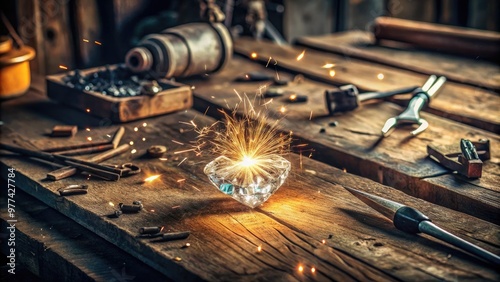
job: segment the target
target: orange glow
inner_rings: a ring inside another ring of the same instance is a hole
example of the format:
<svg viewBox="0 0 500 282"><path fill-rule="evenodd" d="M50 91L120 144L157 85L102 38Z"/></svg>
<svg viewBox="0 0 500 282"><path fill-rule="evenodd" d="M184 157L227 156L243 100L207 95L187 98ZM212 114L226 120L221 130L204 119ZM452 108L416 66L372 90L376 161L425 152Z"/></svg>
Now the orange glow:
<svg viewBox="0 0 500 282"><path fill-rule="evenodd" d="M297 60L298 61L299 61L303 58L305 54L305 50L303 51L302 52L302 53L298 55Z"/></svg>
<svg viewBox="0 0 500 282"><path fill-rule="evenodd" d="M86 110L87 113L90 113L90 109L88 107Z"/></svg>
<svg viewBox="0 0 500 282"><path fill-rule="evenodd" d="M149 183L159 178L161 176L159 175L154 175L152 176L151 176L145 179L144 182L148 182Z"/></svg>
<svg viewBox="0 0 500 282"><path fill-rule="evenodd" d="M298 271L301 272L303 272L304 268L302 265L299 265L298 267Z"/></svg>

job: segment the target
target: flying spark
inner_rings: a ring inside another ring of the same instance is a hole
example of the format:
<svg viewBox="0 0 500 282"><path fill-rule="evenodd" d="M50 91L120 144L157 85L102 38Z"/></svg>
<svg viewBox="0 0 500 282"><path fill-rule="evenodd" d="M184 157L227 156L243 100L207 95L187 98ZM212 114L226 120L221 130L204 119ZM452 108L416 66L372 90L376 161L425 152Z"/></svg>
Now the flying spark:
<svg viewBox="0 0 500 282"><path fill-rule="evenodd" d="M296 60L299 61L303 58L305 54L305 50L303 50L301 54L299 54Z"/></svg>
<svg viewBox="0 0 500 282"><path fill-rule="evenodd" d="M315 267L312 267L311 269L311 273L313 273L313 275L316 271Z"/></svg>
<svg viewBox="0 0 500 282"><path fill-rule="evenodd" d="M303 272L304 268L302 265L299 265L298 267L298 271L301 272Z"/></svg>
<svg viewBox="0 0 500 282"><path fill-rule="evenodd" d="M87 39L83 39L83 41L89 43L89 40Z"/></svg>
<svg viewBox="0 0 500 282"><path fill-rule="evenodd" d="M90 113L91 110L88 108L86 110L87 113Z"/></svg>
<svg viewBox="0 0 500 282"><path fill-rule="evenodd" d="M334 70L330 70L329 73L330 76L333 77L335 76L336 72Z"/></svg>
<svg viewBox="0 0 500 282"><path fill-rule="evenodd" d="M142 125L144 127L146 127L148 125L145 121Z"/></svg>
<svg viewBox="0 0 500 282"><path fill-rule="evenodd" d="M137 132L138 131L138 127L134 127L134 131Z"/></svg>
<svg viewBox="0 0 500 282"><path fill-rule="evenodd" d="M102 43L98 41L94 41L94 43L98 45L102 45Z"/></svg>
<svg viewBox="0 0 500 282"><path fill-rule="evenodd" d="M138 151L136 149L132 149L131 152L131 154L134 154Z"/></svg>
<svg viewBox="0 0 500 282"><path fill-rule="evenodd" d="M384 78L385 77L383 73L379 73L378 75L377 73L377 77L379 80L383 80Z"/></svg>
<svg viewBox="0 0 500 282"><path fill-rule="evenodd" d="M89 141L92 141L92 137L87 137L88 142Z"/></svg>
<svg viewBox="0 0 500 282"><path fill-rule="evenodd" d="M256 59L257 57L257 53L253 52L251 54L251 58Z"/></svg>
<svg viewBox="0 0 500 282"><path fill-rule="evenodd" d="M159 178L161 176L159 175L155 175L148 177L145 179L144 178L144 182L150 183L155 180Z"/></svg>
<svg viewBox="0 0 500 282"><path fill-rule="evenodd" d="M262 251L262 247L260 244L257 249L257 252L261 252Z"/></svg>
<svg viewBox="0 0 500 282"><path fill-rule="evenodd" d="M62 69L67 70L68 68L68 67L63 65L59 65L59 68Z"/></svg>
<svg viewBox="0 0 500 282"><path fill-rule="evenodd" d="M324 68L331 68L335 66L335 64L329 63L326 64L321 67Z"/></svg>
<svg viewBox="0 0 500 282"><path fill-rule="evenodd" d="M222 120L202 129L198 130L198 150L203 149L201 145L210 146L211 153L218 156L225 156L230 162L225 170L225 178L230 179L238 179L244 185L251 183L258 177L267 177L268 173L275 165L272 161L272 157L276 155L283 155L288 153L291 140L291 135L279 133L278 126L280 120L276 120L269 125L269 118L264 112L256 111L253 106L249 98L245 95L244 102L245 107L241 116L236 114L236 109L230 114L223 110L220 110L223 116Z"/></svg>

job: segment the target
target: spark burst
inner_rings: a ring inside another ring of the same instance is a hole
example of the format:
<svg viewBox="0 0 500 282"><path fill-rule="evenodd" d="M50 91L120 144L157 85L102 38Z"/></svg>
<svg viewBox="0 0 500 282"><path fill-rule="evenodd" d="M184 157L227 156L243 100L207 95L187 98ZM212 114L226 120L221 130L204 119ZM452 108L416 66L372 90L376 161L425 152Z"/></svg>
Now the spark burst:
<svg viewBox="0 0 500 282"><path fill-rule="evenodd" d="M238 179L242 185L247 185L253 182L257 176L267 175L269 170L273 167L273 160L272 156L280 155L284 155L290 151L291 135L278 132L279 119L268 125L269 117L263 112L256 112L252 106L245 110L242 116L236 115L236 109L230 114L223 110L219 110L223 115L222 121L213 124L198 131L199 135L198 150L209 144L211 153L218 156L225 156L230 162L225 174L226 179ZM244 100L249 101L248 96Z"/></svg>

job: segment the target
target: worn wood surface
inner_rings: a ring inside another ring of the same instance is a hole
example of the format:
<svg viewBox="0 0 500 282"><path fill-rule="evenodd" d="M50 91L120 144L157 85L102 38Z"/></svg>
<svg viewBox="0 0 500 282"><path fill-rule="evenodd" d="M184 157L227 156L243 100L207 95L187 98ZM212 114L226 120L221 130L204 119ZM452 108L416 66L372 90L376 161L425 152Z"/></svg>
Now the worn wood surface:
<svg viewBox="0 0 500 282"><path fill-rule="evenodd" d="M362 60L377 63L415 72L429 75L433 74L446 76L448 80L487 89L497 92L500 90L500 65L483 60L478 60L447 54L425 51L409 47L407 45L394 43L390 46L386 46L377 44L371 32L357 31L351 31L342 33L317 36L302 37L297 40L298 44L311 48Z"/></svg>
<svg viewBox="0 0 500 282"><path fill-rule="evenodd" d="M92 91L83 91L67 86L63 82L63 78L69 74L67 73L47 77L47 93L50 98L63 104L72 106L83 111L90 113L99 117L109 119L114 122L126 122L172 112L186 109L192 107L192 95L191 90L188 86L166 80L158 80L159 83L163 90L153 96L145 95L130 97L114 97L105 95ZM80 71L83 77L90 73L103 70L101 68L92 68ZM115 68L116 64L110 68Z"/></svg>
<svg viewBox="0 0 500 282"><path fill-rule="evenodd" d="M162 281L167 281L167 278L130 255L91 232L60 213L16 188L14 199L16 203L15 213L17 221L15 225L16 231L16 255L17 259L16 276L18 275L17 270L21 265L44 281L53 281L55 277L60 277L67 281L131 281L135 280ZM10 219L7 212L7 205L3 205L1 209L1 225L3 230L11 224L5 220ZM0 200L7 204L7 189L3 189ZM1 181L7 187L7 182ZM4 243L1 247L7 247Z"/></svg>
<svg viewBox="0 0 500 282"><path fill-rule="evenodd" d="M267 42L256 42L248 38L239 38L235 44L235 51L249 57L252 52L256 52L258 61L266 65L270 57L278 61L277 66L297 73L301 73L312 78L329 83L342 84L352 83L362 90L369 91L380 91L389 90L417 85L422 85L427 80L428 76L377 64L369 63L338 55L311 50L306 50L306 54L298 63L297 58L304 49L299 47L277 46ZM495 132L500 132L500 116L498 112L500 105L500 97L493 92L476 87L463 85L448 81L440 91L438 96L432 101L426 111L483 129ZM327 63L334 63L335 76L331 77L329 69L321 68ZM382 80L376 77L381 73L385 76ZM275 67L272 59L270 65Z"/></svg>
<svg viewBox="0 0 500 282"><path fill-rule="evenodd" d="M354 111L336 116L328 116L324 100L324 90L334 87L308 80L303 83L289 86L285 89L309 96L309 101L304 104L289 104L278 98L274 98L272 103L267 105L268 110L274 116L280 117L282 105L286 109L282 126L283 131L293 131L294 136L314 150L312 157L334 166L396 188L407 193L447 207L465 212L496 223L500 223L499 182L499 147L500 137L495 134L458 123L427 113L422 113L422 117L426 119L430 125L426 131L414 138L409 137L409 128L398 128L388 138L380 139L382 127L387 119L402 112L402 108L388 102L366 104ZM265 92L265 83L254 82L250 83L234 82L235 78L248 71L266 71L270 74L277 74L273 67L266 67L255 63L236 58L221 72L203 81L195 80L188 82L194 84L195 108L210 115L218 116L218 108L229 108L240 102L237 92L241 95L246 92L252 99L256 93ZM462 138L476 139L485 138L492 140L492 159L486 162L483 169L483 177L477 180L464 179L447 170L427 157L426 148L427 144L439 145L456 144ZM291 75L279 70L279 77L284 78ZM335 121L339 122L336 128L328 125ZM262 100L261 105L269 100Z"/></svg>
<svg viewBox="0 0 500 282"><path fill-rule="evenodd" d="M143 121L127 124L123 141L133 140L137 152L120 156L115 162L133 161L143 168L143 174L113 182L77 177L54 182L44 180L46 173L52 167L24 158L2 155L2 177L6 177L6 167L16 168L16 186L148 264L170 278L181 280L201 279L222 281L235 280L282 280L301 281L306 279L350 281L355 280L474 280L497 281L500 274L478 259L427 236L410 235L396 230L391 222L361 203L341 186L346 185L395 200L416 207L433 218L435 223L460 236L496 253L500 252L499 227L491 223L411 197L399 191L350 174L310 159L291 154L292 172L285 184L263 206L252 210L219 192L210 184L202 171L204 165L214 157L207 154L199 156L174 153L187 147L177 143L188 144L195 136L190 127L178 122L194 120L199 127L214 122L198 112L191 110L162 117L148 119L146 128L142 126ZM43 129L59 122L43 113L51 108L45 98L29 94L21 98L3 104L2 113L3 126L12 129L1 137L6 140L18 138L35 140L43 134ZM184 241L157 243L135 237L139 227L159 225L170 231L191 230L191 236ZM115 209L108 203L130 202L141 199L145 209L137 214L128 214L114 220L106 216ZM62 198L55 192L58 188L75 183L89 183L89 194ZM165 144L168 148L167 160L147 159L143 155L151 144ZM142 180L151 174L161 174L160 180L145 185ZM22 117L30 118L31 124L23 123ZM31 107L25 108L19 105L29 101ZM187 241L192 245L188 248L181 248ZM302 273L297 270L300 264L304 269ZM262 252L257 252L257 246L262 246ZM311 267L315 267L316 273L311 273Z"/></svg>

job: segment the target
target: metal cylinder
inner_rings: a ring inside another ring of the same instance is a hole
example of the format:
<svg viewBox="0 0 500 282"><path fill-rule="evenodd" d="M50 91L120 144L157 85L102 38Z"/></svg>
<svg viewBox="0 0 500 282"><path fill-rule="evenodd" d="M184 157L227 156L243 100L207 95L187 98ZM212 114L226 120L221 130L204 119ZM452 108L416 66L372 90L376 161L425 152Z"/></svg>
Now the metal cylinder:
<svg viewBox="0 0 500 282"><path fill-rule="evenodd" d="M138 46L130 50L126 56L125 61L128 68L135 72L153 71L159 75L167 78L176 77L185 77L200 74L208 74L216 72L224 67L227 62L231 59L233 51L233 43L229 32L223 24L219 23L191 23L167 29L158 34L151 34L142 39Z"/></svg>

